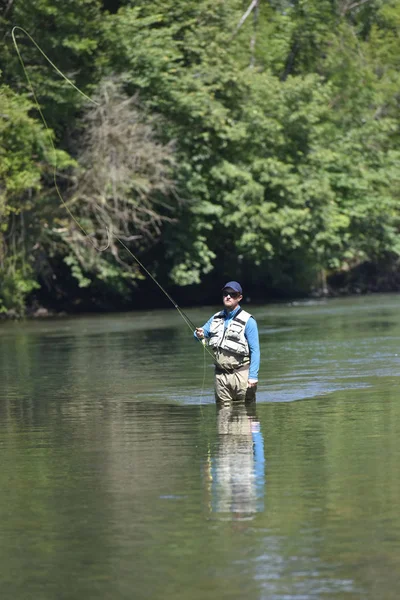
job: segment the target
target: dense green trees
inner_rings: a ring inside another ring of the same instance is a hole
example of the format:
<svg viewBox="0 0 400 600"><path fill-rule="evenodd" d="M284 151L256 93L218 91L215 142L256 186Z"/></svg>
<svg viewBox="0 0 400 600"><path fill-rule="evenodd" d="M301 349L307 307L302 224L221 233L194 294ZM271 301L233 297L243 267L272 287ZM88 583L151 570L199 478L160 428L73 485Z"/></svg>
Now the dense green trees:
<svg viewBox="0 0 400 600"><path fill-rule="evenodd" d="M132 251L145 257L146 265L166 283L184 286L237 275L249 289L261 285L281 294L304 293L325 288L327 276L370 261L392 260L399 255L398 167L400 160L399 120L400 0L306 0L212 1L140 0L115 2L34 0L27 11L20 0L13 0L3 12L0 25L6 42L0 53L2 67L1 120L0 212L0 306L22 310L26 295L37 285L46 286L53 298L90 298L100 290L126 299L138 273L112 234L120 236ZM12 25L25 26L56 65L84 91L99 99L99 109L93 109L50 68L39 52L20 35L23 57L56 144L58 181L65 202L95 243L90 243L59 201L50 175L54 158L9 37ZM100 253L93 250L109 237L112 251Z"/></svg>

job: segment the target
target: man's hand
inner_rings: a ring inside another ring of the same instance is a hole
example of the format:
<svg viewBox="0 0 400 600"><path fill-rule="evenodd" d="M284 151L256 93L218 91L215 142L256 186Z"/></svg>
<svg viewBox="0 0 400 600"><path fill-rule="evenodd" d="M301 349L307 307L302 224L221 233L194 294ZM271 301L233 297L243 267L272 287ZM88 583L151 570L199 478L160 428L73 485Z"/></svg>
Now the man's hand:
<svg viewBox="0 0 400 600"><path fill-rule="evenodd" d="M257 386L258 380L252 379L248 379L248 383L247 387L249 387L249 388Z"/></svg>
<svg viewBox="0 0 400 600"><path fill-rule="evenodd" d="M204 332L203 328L196 328L195 332L198 339L202 340L203 338L204 340Z"/></svg>

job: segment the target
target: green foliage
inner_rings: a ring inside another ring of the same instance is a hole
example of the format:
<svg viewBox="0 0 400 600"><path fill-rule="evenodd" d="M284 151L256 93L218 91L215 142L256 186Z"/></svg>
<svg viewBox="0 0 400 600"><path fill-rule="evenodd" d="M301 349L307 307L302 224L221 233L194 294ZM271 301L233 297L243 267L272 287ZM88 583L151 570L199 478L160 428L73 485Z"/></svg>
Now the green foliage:
<svg viewBox="0 0 400 600"><path fill-rule="evenodd" d="M45 130L44 126L30 115L34 106L26 97L15 93L8 86L0 85L0 276L0 294L3 308L15 308L19 314L23 312L25 300L31 291L38 288L35 260L35 251L38 249L43 230L47 231L49 224L53 222L57 207L54 201L45 190L46 182L51 181L55 163L60 170L75 164L66 153L59 150L54 151L52 144L52 130Z"/></svg>
<svg viewBox="0 0 400 600"><path fill-rule="evenodd" d="M77 279L79 287L82 288L88 287L91 283L91 279L84 276L81 266L76 256L72 255L68 255L64 258L64 262L71 268L71 273L75 279Z"/></svg>
<svg viewBox="0 0 400 600"><path fill-rule="evenodd" d="M12 309L19 315L24 315L25 307L26 298L30 292L40 287L35 279L32 267L24 262L24 257L14 255L9 258L3 259L0 271L0 313Z"/></svg>
<svg viewBox="0 0 400 600"><path fill-rule="evenodd" d="M37 286L33 270L26 258L26 232L30 225L24 215L33 209L35 195L41 189L41 177L45 169L48 156L45 130L28 114L32 104L25 98L14 93L4 84L0 88L0 260L0 308L4 310L12 308L23 313L25 298Z"/></svg>
<svg viewBox="0 0 400 600"><path fill-rule="evenodd" d="M372 0L360 3L343 0L259 1L258 8L243 21L245 6L241 0L165 0L125 2L114 14L102 13L98 0L62 2L38 0L25 9L17 0L0 26L5 28L8 18L28 29L58 67L86 90L101 81L103 92L97 113L83 111L80 98L60 81L24 41L23 52L46 115L64 146L79 164L71 180L68 170L62 188L82 226L104 246L107 228L128 241L133 253L142 252L156 243L146 266L165 280L181 285L200 284L205 277L239 274L249 281L265 280L277 289L309 291L332 273L400 254L398 205L400 45L400 0ZM113 244L110 253L97 254L56 199L48 172L51 161L41 127L35 120L28 100L4 87L12 118L8 135L7 123L0 124L0 136L8 140L0 152L0 199L1 229L5 235L12 215L23 214L50 264L62 258L81 288L99 282L125 297L139 274L126 253ZM0 51L5 67L5 79L16 91L26 87L9 44ZM67 154L60 154L58 163L65 171L72 163ZM25 235L25 256L34 245L32 232ZM117 78L119 88L109 93L103 85ZM34 274L41 276L36 260Z"/></svg>
<svg viewBox="0 0 400 600"><path fill-rule="evenodd" d="M235 254L269 270L276 259L281 265L285 255L292 264L294 255L300 264L314 265L315 273L322 269L338 269L387 251L398 252L396 239L397 215L394 176L398 154L387 142L395 134L393 122L376 121L373 103L377 95L376 75L363 54L369 50L362 36L357 39L354 21L349 21L344 4L333 10L330 2L300 2L284 13L269 7L260 19L258 37L265 31L274 55L280 47L280 61L269 59L265 44L256 53L259 69L247 69L243 43L252 34L244 29L232 40L232 32L240 16L239 3L218 4L198 3L194 6L174 2L174 8L164 4L158 9L139 3L112 16L107 36L112 43L112 66L120 65L131 85L140 90L151 109L155 107L164 115L167 134L176 139L180 156L179 180L183 194L194 201L188 204L189 216L179 218L185 233L168 236L169 252L177 258L171 274L178 284L198 282L212 267L212 258L225 252L228 239ZM291 22L284 36L282 27L285 21ZM321 74L307 72L316 67ZM135 34L130 39L127 34L128 29ZM211 205L206 214L201 207Z"/></svg>
<svg viewBox="0 0 400 600"><path fill-rule="evenodd" d="M23 97L17 95L6 86L2 85L0 91L0 111L1 115L0 126L0 157L1 205L3 209L3 216L12 210L17 211L19 207L11 207L9 199L6 206L6 199L15 197L26 189L37 189L40 185L40 178L41 170L37 159L45 146L45 136L41 127L30 117L28 113L32 105Z"/></svg>
<svg viewBox="0 0 400 600"><path fill-rule="evenodd" d="M101 60L99 32L101 31L101 19L100 2L96 0L36 0L29 2L14 0L6 14L0 21L0 31L5 42L0 49L0 64L2 64L4 81L16 90L31 92L26 80L11 38L11 30L13 26L19 26L27 31L56 66L79 87L86 91L95 80L98 72L95 66L97 60ZM76 117L77 110L82 104L82 99L51 67L39 51L20 30L16 30L16 35L22 56L36 93L40 99L47 122L60 139Z"/></svg>

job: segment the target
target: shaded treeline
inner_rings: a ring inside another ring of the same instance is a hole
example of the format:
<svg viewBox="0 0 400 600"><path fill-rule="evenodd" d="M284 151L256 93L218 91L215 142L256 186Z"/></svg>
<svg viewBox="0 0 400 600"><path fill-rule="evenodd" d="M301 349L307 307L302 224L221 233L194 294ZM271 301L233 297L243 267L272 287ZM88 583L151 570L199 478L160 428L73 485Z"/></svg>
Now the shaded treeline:
<svg viewBox="0 0 400 600"><path fill-rule="evenodd" d="M117 240L121 239L167 287L189 302L207 302L226 277L241 279L251 295L289 296L327 291L331 276L343 288L350 282L348 273L362 272L364 264L389 275L374 279L375 289L395 286L400 250L398 192L400 156L399 124L400 0L253 0L159 0L149 1L49 0L2 2L0 63L0 310L24 311L27 304L43 303L54 308L115 308L145 304L150 284L143 280L135 263ZM12 43L11 30L16 25L26 29L60 70L99 104L90 104L54 72L34 45L17 29L21 52L56 147L55 156ZM55 160L58 184L68 208L93 241L89 240L61 203L52 179ZM95 250L110 245L105 252Z"/></svg>

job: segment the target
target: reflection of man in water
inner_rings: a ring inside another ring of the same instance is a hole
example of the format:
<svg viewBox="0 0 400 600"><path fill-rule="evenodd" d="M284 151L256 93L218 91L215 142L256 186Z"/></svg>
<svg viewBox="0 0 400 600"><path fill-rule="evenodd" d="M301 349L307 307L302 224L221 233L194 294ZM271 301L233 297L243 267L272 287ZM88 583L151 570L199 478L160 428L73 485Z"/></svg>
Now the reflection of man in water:
<svg viewBox="0 0 400 600"><path fill-rule="evenodd" d="M263 439L255 411L255 405L239 405L233 407L221 407L217 413L218 440L216 449L209 461L209 477L211 497L211 508L213 512L226 512L245 514L264 511L264 488L265 484Z"/></svg>
<svg viewBox="0 0 400 600"><path fill-rule="evenodd" d="M214 353L216 366L215 375L215 394L217 403L229 404L233 401L242 401L253 402L255 399L260 359L259 340L257 324L254 318L239 306L242 299L242 287L237 281L229 281L222 290L222 294L224 309L212 316L202 328L197 328L194 335L199 339L205 339Z"/></svg>

